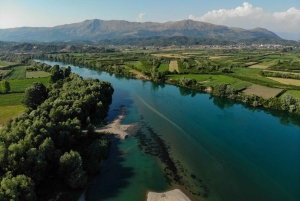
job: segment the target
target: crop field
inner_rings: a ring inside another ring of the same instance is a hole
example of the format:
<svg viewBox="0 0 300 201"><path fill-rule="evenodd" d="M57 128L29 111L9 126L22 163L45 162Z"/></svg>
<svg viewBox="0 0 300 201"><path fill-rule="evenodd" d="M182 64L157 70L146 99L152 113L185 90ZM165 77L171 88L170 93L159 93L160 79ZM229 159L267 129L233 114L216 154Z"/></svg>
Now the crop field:
<svg viewBox="0 0 300 201"><path fill-rule="evenodd" d="M264 70L264 72L271 72L275 73L276 72L281 73L285 74L284 73L296 75L300 75L300 73L298 72L282 71L276 71L268 70Z"/></svg>
<svg viewBox="0 0 300 201"><path fill-rule="evenodd" d="M257 64L258 65L253 65L248 67L248 68L261 69L266 69L270 66L261 65Z"/></svg>
<svg viewBox="0 0 300 201"><path fill-rule="evenodd" d="M27 71L26 74L26 78L38 78L47 77L51 74L50 73L43 71Z"/></svg>
<svg viewBox="0 0 300 201"><path fill-rule="evenodd" d="M153 54L153 56L160 57L175 58L188 58L188 56L186 56L179 54Z"/></svg>
<svg viewBox="0 0 300 201"><path fill-rule="evenodd" d="M172 72L176 70L178 72L179 72L178 65L177 61L175 60L171 60L173 61L170 61L169 67L169 71Z"/></svg>
<svg viewBox="0 0 300 201"><path fill-rule="evenodd" d="M6 79L10 80L21 79L25 79L26 77L26 67L24 66L20 66L12 68L12 72L10 74Z"/></svg>
<svg viewBox="0 0 300 201"><path fill-rule="evenodd" d="M11 80L7 81L10 83L11 92L24 92L26 88L30 87L34 82L40 82L44 84L46 86L48 86L49 82L49 78L32 78L30 79L23 79L15 80Z"/></svg>
<svg viewBox="0 0 300 201"><path fill-rule="evenodd" d="M278 89L274 88L266 87L258 85L251 85L251 86L244 90L243 93L248 95L252 95L253 94L259 96L260 96L266 99L274 97L282 91L282 89Z"/></svg>
<svg viewBox="0 0 300 201"><path fill-rule="evenodd" d="M292 79L282 78L272 77L268 77L268 78L273 80L276 81L277 81L283 84L289 85L300 86L300 80Z"/></svg>
<svg viewBox="0 0 300 201"><path fill-rule="evenodd" d="M169 64L165 63L164 63L160 64L160 65L158 69L158 72L164 72L169 70Z"/></svg>

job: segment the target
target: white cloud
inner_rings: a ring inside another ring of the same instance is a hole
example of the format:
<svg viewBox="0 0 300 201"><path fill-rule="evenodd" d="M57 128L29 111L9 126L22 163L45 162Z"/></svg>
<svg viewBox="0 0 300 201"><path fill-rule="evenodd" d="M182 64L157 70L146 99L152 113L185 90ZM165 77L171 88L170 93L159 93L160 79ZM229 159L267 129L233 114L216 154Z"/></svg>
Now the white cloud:
<svg viewBox="0 0 300 201"><path fill-rule="evenodd" d="M147 13L140 13L136 19L137 22L142 22L143 18L146 14Z"/></svg>
<svg viewBox="0 0 300 201"><path fill-rule="evenodd" d="M207 22L217 24L229 26L234 27L239 27L248 29L258 27L266 28L272 31L281 32L287 32L300 33L300 10L293 7L283 12L278 12L270 13L264 12L262 8L258 7L253 7L249 2L244 2L242 6L239 6L233 9L224 9L214 10L207 13L199 17L192 15L189 16L189 19Z"/></svg>

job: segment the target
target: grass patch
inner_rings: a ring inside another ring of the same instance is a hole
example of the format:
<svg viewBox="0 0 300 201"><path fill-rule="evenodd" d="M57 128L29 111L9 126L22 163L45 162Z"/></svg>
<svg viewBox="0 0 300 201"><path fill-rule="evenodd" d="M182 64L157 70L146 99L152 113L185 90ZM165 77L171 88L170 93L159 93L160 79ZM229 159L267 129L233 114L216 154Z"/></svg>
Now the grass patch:
<svg viewBox="0 0 300 201"><path fill-rule="evenodd" d="M294 97L299 99L300 101L300 91L296 90L290 90L286 91L284 94L283 93L281 97L287 94L290 94Z"/></svg>
<svg viewBox="0 0 300 201"><path fill-rule="evenodd" d="M152 68L152 65L148 64L147 61L143 60L139 61L131 61L127 62L130 63L130 64L135 66L138 70L143 71L150 71L148 70Z"/></svg>
<svg viewBox="0 0 300 201"><path fill-rule="evenodd" d="M0 94L0 106L8 106L19 105L21 104L21 100L23 97L23 93L9 93L7 94Z"/></svg>
<svg viewBox="0 0 300 201"><path fill-rule="evenodd" d="M239 81L234 83L233 84L232 82L231 87L238 91L244 90L245 89L251 86L252 84L253 83L243 81Z"/></svg>
<svg viewBox="0 0 300 201"><path fill-rule="evenodd" d="M25 110L25 107L22 105L14 105L12 106L0 106L0 125L1 125L5 124L8 120L13 118L17 116Z"/></svg>
<svg viewBox="0 0 300 201"><path fill-rule="evenodd" d="M32 78L30 79L25 79L13 80L9 80L10 85L11 89L11 92L24 92L26 88L30 87L35 82L40 82L44 84L46 86L48 86L49 82L49 78Z"/></svg>
<svg viewBox="0 0 300 201"><path fill-rule="evenodd" d="M16 63L5 61L1 61L0 59L0 68L3 67L5 67L11 65L15 65Z"/></svg>
<svg viewBox="0 0 300 201"><path fill-rule="evenodd" d="M26 78L38 78L47 77L51 74L50 73L43 71L30 71L26 72Z"/></svg>
<svg viewBox="0 0 300 201"><path fill-rule="evenodd" d="M158 69L158 72L164 72L169 70L169 64L165 63L164 63L160 64L160 65Z"/></svg>

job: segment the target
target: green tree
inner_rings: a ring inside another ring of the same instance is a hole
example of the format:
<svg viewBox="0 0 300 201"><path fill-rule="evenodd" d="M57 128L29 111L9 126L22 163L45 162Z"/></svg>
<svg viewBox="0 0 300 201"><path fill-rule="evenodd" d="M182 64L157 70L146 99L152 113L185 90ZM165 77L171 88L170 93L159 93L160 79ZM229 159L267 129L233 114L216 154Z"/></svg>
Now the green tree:
<svg viewBox="0 0 300 201"><path fill-rule="evenodd" d="M287 94L283 96L281 100L281 107L283 110L287 110L291 112L292 112L297 109L296 107L298 100L299 99L294 98L291 94Z"/></svg>
<svg viewBox="0 0 300 201"><path fill-rule="evenodd" d="M31 178L24 175L18 175L15 177L9 172L8 172L1 181L0 190L0 200L3 201L32 201L36 200L36 196L34 192L35 185L33 180Z"/></svg>
<svg viewBox="0 0 300 201"><path fill-rule="evenodd" d="M42 103L47 99L48 95L46 87L41 83L40 82L36 82L30 87L25 90L25 93L23 98L21 101L24 106L28 108L35 109Z"/></svg>
<svg viewBox="0 0 300 201"><path fill-rule="evenodd" d="M62 74L64 74L63 70L61 69L60 69L59 65L55 65L51 68L50 72L51 71L50 81L51 83L55 83L57 81L61 79L63 79L64 75ZM68 74L66 71L65 73Z"/></svg>
<svg viewBox="0 0 300 201"><path fill-rule="evenodd" d="M65 154L60 157L60 162L59 160L60 166L59 171L62 176L70 187L74 189L82 188L86 185L87 179L86 173L83 171L82 160L80 154L77 152L72 150L68 153L69 152L63 153Z"/></svg>
<svg viewBox="0 0 300 201"><path fill-rule="evenodd" d="M4 93L8 93L10 90L10 83L8 81L4 80L2 83L2 89Z"/></svg>

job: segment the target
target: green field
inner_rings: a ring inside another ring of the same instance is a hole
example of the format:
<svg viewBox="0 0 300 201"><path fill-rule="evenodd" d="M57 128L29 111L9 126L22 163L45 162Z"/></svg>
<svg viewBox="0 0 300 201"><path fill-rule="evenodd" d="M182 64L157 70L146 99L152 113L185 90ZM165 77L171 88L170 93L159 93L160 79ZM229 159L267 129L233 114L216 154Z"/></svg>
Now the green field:
<svg viewBox="0 0 300 201"><path fill-rule="evenodd" d="M12 80L8 80L8 81L10 84L11 92L24 92L26 88L30 87L34 82L40 82L44 84L46 86L48 86L49 82L49 78L30 78L32 79L28 79Z"/></svg>
<svg viewBox="0 0 300 201"><path fill-rule="evenodd" d="M286 94L290 94L294 97L299 99L300 101L300 91L296 90L289 90L285 92L281 97L285 95Z"/></svg>
<svg viewBox="0 0 300 201"><path fill-rule="evenodd" d="M47 77L51 74L50 73L43 71L27 71L26 74L26 78L38 78Z"/></svg>
<svg viewBox="0 0 300 201"><path fill-rule="evenodd" d="M16 105L12 106L0 106L0 126L7 122L8 120L13 118L17 116L25 110L25 107L22 105Z"/></svg>
<svg viewBox="0 0 300 201"><path fill-rule="evenodd" d="M253 82L260 82L265 84L276 85L281 84L278 82L262 76L261 77L260 72L263 70L259 69L241 68L233 68L233 75L236 75L248 81L249 80L253 80Z"/></svg>
<svg viewBox="0 0 300 201"><path fill-rule="evenodd" d="M202 75L187 74L183 75L169 75L168 78L171 79L179 79L183 77L191 79L195 79L197 82L201 82L204 86L213 86L225 83L227 84L231 84L241 82L243 82L238 79L222 75Z"/></svg>
<svg viewBox="0 0 300 201"><path fill-rule="evenodd" d="M160 65L158 69L158 72L164 72L169 70L169 64L165 63L164 63L160 64Z"/></svg>
<svg viewBox="0 0 300 201"><path fill-rule="evenodd" d="M25 110L25 108L22 104L21 106L21 100L23 96L23 93L10 93L8 94L0 94L0 125L4 124L6 122L10 119L16 116L20 113Z"/></svg>
<svg viewBox="0 0 300 201"><path fill-rule="evenodd" d="M8 106L19 105L21 104L21 100L23 96L23 93L9 93L7 94L0 94L0 106Z"/></svg>
<svg viewBox="0 0 300 201"><path fill-rule="evenodd" d="M142 63L139 61L131 61L127 62L131 65L133 65L136 69L143 70L144 70Z"/></svg>
<svg viewBox="0 0 300 201"><path fill-rule="evenodd" d="M14 67L13 66L12 71L5 79L10 80L21 79L25 79L26 77L26 67L24 66L17 66L19 67Z"/></svg>
<svg viewBox="0 0 300 201"><path fill-rule="evenodd" d="M3 67L5 67L11 65L15 65L16 63L5 61L0 60L0 68Z"/></svg>

